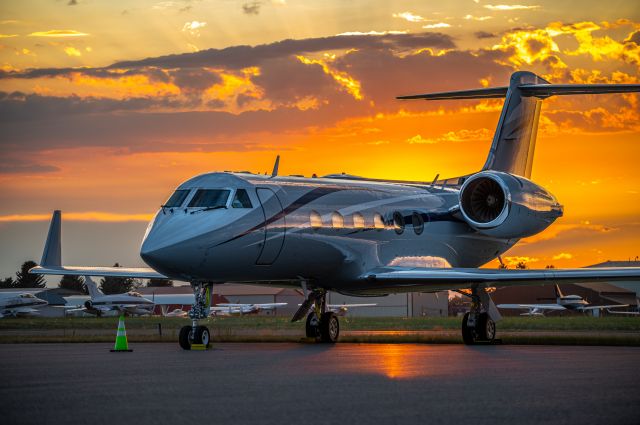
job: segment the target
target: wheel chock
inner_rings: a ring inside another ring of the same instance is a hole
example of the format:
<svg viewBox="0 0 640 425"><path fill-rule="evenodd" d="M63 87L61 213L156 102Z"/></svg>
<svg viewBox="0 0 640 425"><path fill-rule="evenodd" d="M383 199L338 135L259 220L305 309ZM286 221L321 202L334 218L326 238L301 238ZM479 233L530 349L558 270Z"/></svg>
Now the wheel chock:
<svg viewBox="0 0 640 425"><path fill-rule="evenodd" d="M207 349L207 347L203 344L191 344L191 350L198 351L206 351Z"/></svg>

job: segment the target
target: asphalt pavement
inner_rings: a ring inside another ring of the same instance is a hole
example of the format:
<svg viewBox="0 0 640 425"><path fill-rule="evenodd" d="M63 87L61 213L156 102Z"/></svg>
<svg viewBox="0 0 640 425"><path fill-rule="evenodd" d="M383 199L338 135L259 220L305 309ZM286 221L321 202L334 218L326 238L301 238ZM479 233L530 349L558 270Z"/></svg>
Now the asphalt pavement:
<svg viewBox="0 0 640 425"><path fill-rule="evenodd" d="M395 344L345 344L327 345L280 343L225 343L205 352L183 351L175 344L131 344L132 353L110 353L111 344L0 344L0 423L5 424L180 424L185 423L218 424L401 424L406 423L469 424L637 424L640 416L640 347L494 346Z"/></svg>

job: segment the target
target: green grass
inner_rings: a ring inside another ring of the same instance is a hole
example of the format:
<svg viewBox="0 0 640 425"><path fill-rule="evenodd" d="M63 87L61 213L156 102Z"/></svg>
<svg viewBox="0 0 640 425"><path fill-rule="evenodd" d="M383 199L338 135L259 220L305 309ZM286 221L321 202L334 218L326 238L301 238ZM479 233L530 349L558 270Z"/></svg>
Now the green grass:
<svg viewBox="0 0 640 425"><path fill-rule="evenodd" d="M498 331L619 331L640 332L640 317L608 317L598 318L578 316L568 316L566 317L507 317L498 323ZM401 330L405 331L422 330L459 330L461 325L461 318L453 317L380 318L372 317L344 317L340 319L342 330ZM0 331L25 329L36 330L113 329L117 328L118 317L104 318L7 318L0 320ZM201 323L221 331L254 330L262 333L270 331L297 331L305 327L303 322L291 323L289 317L245 316L243 317L222 317L203 320ZM139 317L128 317L126 321L126 328L132 330L140 329L153 330L161 324L163 330L172 331L190 323L189 319L179 318Z"/></svg>

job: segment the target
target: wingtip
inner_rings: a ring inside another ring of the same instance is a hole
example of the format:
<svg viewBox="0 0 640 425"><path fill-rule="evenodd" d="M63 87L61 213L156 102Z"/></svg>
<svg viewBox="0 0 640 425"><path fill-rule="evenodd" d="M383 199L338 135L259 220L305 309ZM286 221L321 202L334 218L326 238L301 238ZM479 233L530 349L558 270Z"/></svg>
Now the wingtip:
<svg viewBox="0 0 640 425"><path fill-rule="evenodd" d="M58 267L62 265L61 256L61 210L54 210L50 224L48 234L41 261L40 266L45 267Z"/></svg>

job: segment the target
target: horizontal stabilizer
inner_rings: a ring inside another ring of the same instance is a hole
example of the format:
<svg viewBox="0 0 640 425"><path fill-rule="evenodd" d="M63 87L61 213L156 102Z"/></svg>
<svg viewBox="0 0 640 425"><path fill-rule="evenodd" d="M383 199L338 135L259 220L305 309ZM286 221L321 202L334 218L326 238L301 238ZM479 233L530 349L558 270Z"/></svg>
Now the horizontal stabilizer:
<svg viewBox="0 0 640 425"><path fill-rule="evenodd" d="M467 90L444 92L423 94L402 96L397 97L397 99L404 100L413 100L417 99L430 100L461 99L473 99L496 98L503 98L507 95L508 87L485 88Z"/></svg>
<svg viewBox="0 0 640 425"><path fill-rule="evenodd" d="M556 95L602 94L613 93L617 93L640 92L640 84L524 84L516 86L520 91L522 97L530 97L545 98ZM458 91L442 92L424 94L400 96L396 99L405 100L414 100L418 99L427 100L441 100L503 98L506 97L509 87L497 87L493 88L484 88Z"/></svg>
<svg viewBox="0 0 640 425"><path fill-rule="evenodd" d="M523 96L531 96L540 98L544 98L556 95L600 94L617 93L640 92L640 84L534 84L530 85L521 85L519 88Z"/></svg>

